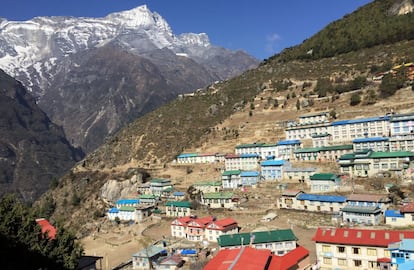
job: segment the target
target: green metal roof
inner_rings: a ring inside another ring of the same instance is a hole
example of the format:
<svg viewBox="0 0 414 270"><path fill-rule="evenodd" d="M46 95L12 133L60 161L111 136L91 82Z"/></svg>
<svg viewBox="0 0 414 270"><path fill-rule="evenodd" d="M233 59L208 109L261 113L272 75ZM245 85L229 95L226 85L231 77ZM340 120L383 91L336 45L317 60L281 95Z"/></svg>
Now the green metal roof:
<svg viewBox="0 0 414 270"><path fill-rule="evenodd" d="M369 156L369 158L387 158L402 157L400 158L407 157L414 157L414 153L409 151L396 151L394 152L372 152Z"/></svg>
<svg viewBox="0 0 414 270"><path fill-rule="evenodd" d="M280 229L282 230L263 231L259 232L241 233L237 234L221 235L218 239L218 243L220 247L236 246L245 245L249 245L251 237L253 238L253 244L267 243L289 241L294 241L298 240L291 229Z"/></svg>
<svg viewBox="0 0 414 270"><path fill-rule="evenodd" d="M118 209L121 211L134 212L135 210L135 208L131 206L122 206Z"/></svg>
<svg viewBox="0 0 414 270"><path fill-rule="evenodd" d="M374 214L382 211L381 210L381 209L375 206L352 206L348 205L344 207L343 207L341 211L343 212L354 213L355 213Z"/></svg>
<svg viewBox="0 0 414 270"><path fill-rule="evenodd" d="M315 153L320 151L322 149L319 147L315 147L311 148L301 148L294 150L294 153Z"/></svg>
<svg viewBox="0 0 414 270"><path fill-rule="evenodd" d="M191 203L187 201L168 201L165 206L171 206L180 207L191 208Z"/></svg>
<svg viewBox="0 0 414 270"><path fill-rule="evenodd" d="M236 146L235 148L249 148L256 147L260 147L265 143L254 143L250 144L241 144Z"/></svg>
<svg viewBox="0 0 414 270"><path fill-rule="evenodd" d="M349 154L345 154L340 156L339 159L340 160L353 160L355 157L355 155L351 153Z"/></svg>
<svg viewBox="0 0 414 270"><path fill-rule="evenodd" d="M310 180L333 180L337 179L337 176L335 174L331 173L319 173L315 174L314 173L311 177L310 175Z"/></svg>
<svg viewBox="0 0 414 270"><path fill-rule="evenodd" d="M339 145L329 146L325 146L321 147L321 150L319 151L328 151L345 150L351 150L353 149L353 145L351 144L349 145Z"/></svg>
<svg viewBox="0 0 414 270"><path fill-rule="evenodd" d="M206 199L229 199L233 197L233 192L216 192L212 193L207 193L203 194L203 197Z"/></svg>
<svg viewBox="0 0 414 270"><path fill-rule="evenodd" d="M170 183L171 181L170 179L154 178L150 180L150 183Z"/></svg>
<svg viewBox="0 0 414 270"><path fill-rule="evenodd" d="M139 196L139 199L156 199L156 196L152 194L143 194Z"/></svg>
<svg viewBox="0 0 414 270"><path fill-rule="evenodd" d="M213 181L211 182L204 182L194 183L193 186L222 186L222 183L219 181Z"/></svg>
<svg viewBox="0 0 414 270"><path fill-rule="evenodd" d="M241 173L241 170L226 170L228 171L224 171L222 174L222 176L238 175Z"/></svg>

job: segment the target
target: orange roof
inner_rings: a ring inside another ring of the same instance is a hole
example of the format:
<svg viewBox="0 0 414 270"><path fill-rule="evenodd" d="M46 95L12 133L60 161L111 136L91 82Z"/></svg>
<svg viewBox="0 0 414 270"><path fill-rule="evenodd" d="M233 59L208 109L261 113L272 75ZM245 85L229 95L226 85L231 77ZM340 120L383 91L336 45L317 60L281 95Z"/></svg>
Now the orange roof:
<svg viewBox="0 0 414 270"><path fill-rule="evenodd" d="M232 218L225 218L223 219L217 220L212 222L212 223L208 225L209 229L222 230L226 229L227 228L234 228L238 226L237 222ZM213 228L213 224L217 226L218 227Z"/></svg>
<svg viewBox="0 0 414 270"><path fill-rule="evenodd" d="M305 248L301 246L298 246L298 247L282 256L272 255L272 259L270 264L268 270L287 270L294 266L298 264L298 262L305 258L309 255L309 251Z"/></svg>
<svg viewBox="0 0 414 270"><path fill-rule="evenodd" d="M47 233L49 239L55 239L56 235L56 228L52 225L49 222L49 221L43 218L38 218L40 219L36 219L37 224L41 227L41 230L42 234L46 234Z"/></svg>
<svg viewBox="0 0 414 270"><path fill-rule="evenodd" d="M227 270L231 265L233 270L252 270L265 269L266 266L271 256L271 251L266 249L260 250L255 249L247 246L241 248L231 249L226 249L220 250L218 254L211 260L207 264L202 270Z"/></svg>

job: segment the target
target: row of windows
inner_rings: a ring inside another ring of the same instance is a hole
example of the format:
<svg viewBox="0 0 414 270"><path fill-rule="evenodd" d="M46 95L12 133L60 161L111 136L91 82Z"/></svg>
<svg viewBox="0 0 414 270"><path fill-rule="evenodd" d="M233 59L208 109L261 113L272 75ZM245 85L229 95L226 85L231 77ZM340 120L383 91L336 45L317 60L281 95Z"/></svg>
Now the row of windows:
<svg viewBox="0 0 414 270"><path fill-rule="evenodd" d="M352 254L361 255L362 253L362 249L358 247L354 247L336 246L336 247L329 245L322 245L322 251L325 253L329 253L333 251L334 249L339 253L345 253L347 248L350 249L350 250ZM367 248L366 251L366 255L371 256L377 256L377 249L373 248Z"/></svg>
<svg viewBox="0 0 414 270"><path fill-rule="evenodd" d="M362 261L360 260L350 260L338 258L337 261L337 265L342 266L361 267L362 265ZM378 262L374 261L368 261L368 268L371 269L378 269L380 265ZM332 258L326 257L323 258L323 263L327 265L332 265Z"/></svg>

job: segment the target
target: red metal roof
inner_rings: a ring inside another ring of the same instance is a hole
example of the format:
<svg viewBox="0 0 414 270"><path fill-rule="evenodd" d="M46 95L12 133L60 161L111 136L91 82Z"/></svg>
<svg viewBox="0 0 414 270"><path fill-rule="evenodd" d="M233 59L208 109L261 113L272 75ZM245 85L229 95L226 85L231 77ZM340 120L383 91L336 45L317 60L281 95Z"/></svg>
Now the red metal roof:
<svg viewBox="0 0 414 270"><path fill-rule="evenodd" d="M49 239L55 239L56 235L56 228L52 225L49 222L49 221L43 218L38 218L40 219L36 219L37 224L41 227L41 230L42 234L46 234L47 233Z"/></svg>
<svg viewBox="0 0 414 270"><path fill-rule="evenodd" d="M268 270L287 270L296 265L302 260L308 256L309 256L309 251L305 248L301 246L299 246L293 250L282 256L272 255L272 259L270 264Z"/></svg>
<svg viewBox="0 0 414 270"><path fill-rule="evenodd" d="M234 219L230 218L225 218L223 219L217 220L212 222L207 226L209 230L210 229L215 230L219 230L232 229L238 226L237 222ZM217 226L217 228L215 228L212 226L213 224Z"/></svg>
<svg viewBox="0 0 414 270"><path fill-rule="evenodd" d="M340 244L347 245L366 246L387 247L388 244L401 241L403 239L414 239L414 231L381 230L365 229L336 228L335 228L318 228L312 240L316 242L327 243Z"/></svg>
<svg viewBox="0 0 414 270"><path fill-rule="evenodd" d="M214 218L212 216L208 216L208 217L199 218L195 218L191 219L188 223L188 227L199 228L204 228L213 221Z"/></svg>
<svg viewBox="0 0 414 270"><path fill-rule="evenodd" d="M405 205L403 205L400 209L400 213L414 213L414 203L409 203Z"/></svg>
<svg viewBox="0 0 414 270"><path fill-rule="evenodd" d="M382 258L378 258L377 261L377 262L390 263L391 262L391 258L387 258L386 257Z"/></svg>
<svg viewBox="0 0 414 270"><path fill-rule="evenodd" d="M271 251L265 249L259 250L246 246L245 247L233 249L226 249L220 250L218 254L211 260L207 264L202 270L227 270L231 265L233 270L257 270L264 269L268 261L271 256Z"/></svg>

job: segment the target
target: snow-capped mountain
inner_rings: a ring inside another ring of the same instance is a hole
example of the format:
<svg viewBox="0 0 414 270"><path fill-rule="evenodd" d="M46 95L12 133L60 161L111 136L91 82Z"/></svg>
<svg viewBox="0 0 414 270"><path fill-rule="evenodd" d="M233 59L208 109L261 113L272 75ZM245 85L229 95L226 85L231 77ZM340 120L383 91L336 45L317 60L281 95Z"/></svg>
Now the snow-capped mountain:
<svg viewBox="0 0 414 270"><path fill-rule="evenodd" d="M169 25L158 13L151 11L144 5L127 11L113 13L101 18L51 17L36 17L27 21L10 21L0 18L0 68L21 82L36 97L38 104L54 122L63 127L68 138L74 145L81 146L87 153L100 145L107 136L113 134L126 124L172 99L180 93L193 91L210 83L237 75L257 65L259 61L241 51L234 52L211 44L206 33L190 33L175 35Z"/></svg>
<svg viewBox="0 0 414 270"><path fill-rule="evenodd" d="M48 86L48 82L53 73L53 66L59 64L59 60L63 57L113 42L126 49L137 54L141 54L158 49L167 48L178 54L187 56L201 62L205 53L215 47L210 44L208 37L205 33L196 34L192 33L174 35L169 25L158 13L150 11L145 4L136 8L126 11L113 13L101 18L51 17L36 17L27 21L9 21L3 18L0 22L0 68L22 81L28 89L34 91L35 95L42 96ZM237 74L227 74L223 77L233 76ZM253 65L258 63L251 59Z"/></svg>

